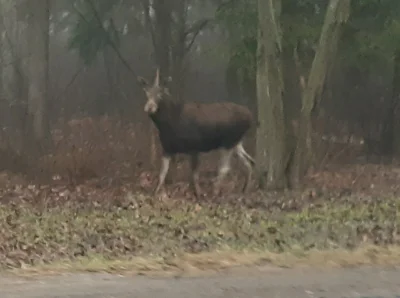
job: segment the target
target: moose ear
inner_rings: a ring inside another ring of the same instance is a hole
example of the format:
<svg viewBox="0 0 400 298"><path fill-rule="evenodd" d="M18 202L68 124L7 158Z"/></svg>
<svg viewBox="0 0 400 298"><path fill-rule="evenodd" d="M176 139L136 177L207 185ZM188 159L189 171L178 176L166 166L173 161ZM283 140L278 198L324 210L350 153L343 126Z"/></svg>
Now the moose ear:
<svg viewBox="0 0 400 298"><path fill-rule="evenodd" d="M148 85L148 83L146 79L142 77L138 76L140 77L137 77L138 84L143 88L147 87Z"/></svg>

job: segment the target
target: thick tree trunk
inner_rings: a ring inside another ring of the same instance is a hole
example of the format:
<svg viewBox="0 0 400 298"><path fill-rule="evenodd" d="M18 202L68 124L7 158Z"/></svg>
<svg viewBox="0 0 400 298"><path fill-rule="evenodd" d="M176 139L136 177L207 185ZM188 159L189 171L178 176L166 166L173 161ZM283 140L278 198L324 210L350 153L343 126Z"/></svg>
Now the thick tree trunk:
<svg viewBox="0 0 400 298"><path fill-rule="evenodd" d="M259 127L257 131L256 157L261 186L270 189L277 189L286 187L287 182L285 173L287 162L286 139L286 134L283 103L283 81L281 61L282 55L281 35L279 21L281 6L280 0L258 0L258 7L259 31L258 36L257 87L258 109L258 117Z"/></svg>
<svg viewBox="0 0 400 298"><path fill-rule="evenodd" d="M26 24L25 13L26 9L23 1L2 0L1 3L1 9L8 12L2 16L2 24L4 27L2 33L2 48L1 55L6 63L1 67L2 85L2 98L5 108L3 116L3 120L7 125L17 129L20 135L11 145L14 150L21 152L25 146L22 132L25 128L27 108L26 100L27 96L26 74L25 70L26 62L24 58L27 54L28 44L26 37Z"/></svg>
<svg viewBox="0 0 400 298"><path fill-rule="evenodd" d="M348 19L350 11L350 0L330 0L327 10L318 46L305 87L302 98L302 107L300 115L299 128L297 139L297 144L294 155L293 163L290 168L291 185L297 187L301 185L301 181L309 168L313 150L312 152L311 131L312 133L311 118L312 114L318 104L318 100L321 94L329 66L332 61L337 48L342 26Z"/></svg>
<svg viewBox="0 0 400 298"><path fill-rule="evenodd" d="M394 55L393 63L394 67L392 85L392 95L390 99L387 107L386 116L384 120L382 133L381 134L381 139L382 153L389 157L393 157L395 150L395 127L396 111L400 101L400 49L398 49Z"/></svg>
<svg viewBox="0 0 400 298"><path fill-rule="evenodd" d="M155 12L154 35L154 47L156 63L160 67L160 71L161 77L165 78L170 75L170 50L172 34L171 29L172 25L171 4L171 0L154 0L153 7Z"/></svg>
<svg viewBox="0 0 400 298"><path fill-rule="evenodd" d="M27 123L26 132L28 137L32 137L32 140L37 143L40 147L47 146L50 139L50 131L48 115L48 101L49 47L49 10L50 0L38 0L29 2L29 12L27 35L30 41L30 53L28 69L29 86L28 93L28 113L30 121Z"/></svg>

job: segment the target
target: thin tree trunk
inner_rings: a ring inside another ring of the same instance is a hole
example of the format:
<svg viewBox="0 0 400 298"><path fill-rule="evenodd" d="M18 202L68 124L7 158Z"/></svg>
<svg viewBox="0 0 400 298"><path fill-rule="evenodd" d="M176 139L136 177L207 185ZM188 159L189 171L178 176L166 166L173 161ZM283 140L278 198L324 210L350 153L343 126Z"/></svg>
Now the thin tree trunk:
<svg viewBox="0 0 400 298"><path fill-rule="evenodd" d="M185 0L174 1L173 15L175 16L175 33L173 36L171 47L171 55L172 59L171 68L171 75L173 79L171 88L171 92L176 100L183 101L184 79L184 60L186 53L186 34L187 4Z"/></svg>
<svg viewBox="0 0 400 298"><path fill-rule="evenodd" d="M324 23L321 34L318 47L314 58L304 92L302 98L302 107L300 115L299 128L299 132L297 138L297 144L294 155L293 163L290 169L291 185L297 187L301 185L301 182L309 167L312 153L311 131L312 133L311 118L312 114L318 104L318 100L322 92L325 80L330 63L332 63L334 54L338 45L342 25L347 22L350 11L350 0L330 0L327 10Z"/></svg>
<svg viewBox="0 0 400 298"><path fill-rule="evenodd" d="M119 95L117 86L119 81L118 78L118 70L116 66L117 65L115 52L111 48L107 48L102 52L105 73L107 80L108 94L99 102L97 106L98 108L98 112L102 115L108 114L113 110L118 113L122 115L121 102Z"/></svg>
<svg viewBox="0 0 400 298"><path fill-rule="evenodd" d="M258 0L258 15L259 23L257 60L257 87L258 117L259 127L257 131L256 157L261 186L270 189L286 188L286 180L285 171L287 162L286 139L286 134L283 101L283 81L281 61L282 57L282 50L280 24L279 20L281 8L280 0Z"/></svg>

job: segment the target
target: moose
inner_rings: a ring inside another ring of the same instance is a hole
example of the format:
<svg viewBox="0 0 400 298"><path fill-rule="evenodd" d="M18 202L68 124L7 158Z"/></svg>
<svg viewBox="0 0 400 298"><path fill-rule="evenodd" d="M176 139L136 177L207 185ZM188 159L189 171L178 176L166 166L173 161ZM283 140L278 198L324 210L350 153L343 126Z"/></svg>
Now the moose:
<svg viewBox="0 0 400 298"><path fill-rule="evenodd" d="M195 196L199 199L200 191L198 180L199 154L220 149L222 154L217 177L214 187L214 195L219 195L221 183L231 167L231 156L235 153L243 163L247 171L245 183L242 191L247 192L252 173L252 168L255 164L254 160L245 150L243 146L243 138L245 134L251 127L253 120L252 114L248 108L231 102L217 103L185 103L173 99L166 84L160 78L160 72L158 68L152 85L147 80L139 76L138 83L143 89L147 98L143 111L148 114L158 130L159 138L163 152L158 184L154 190L155 196L164 184L171 162L177 154L185 154L190 156L191 172L191 183Z"/></svg>

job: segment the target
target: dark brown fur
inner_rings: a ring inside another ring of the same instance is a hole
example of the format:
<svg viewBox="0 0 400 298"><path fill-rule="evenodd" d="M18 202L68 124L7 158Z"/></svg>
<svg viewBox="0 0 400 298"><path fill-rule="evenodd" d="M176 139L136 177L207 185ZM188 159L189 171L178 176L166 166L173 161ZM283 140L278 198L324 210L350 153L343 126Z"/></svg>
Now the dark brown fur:
<svg viewBox="0 0 400 298"><path fill-rule="evenodd" d="M232 103L212 103L206 104L194 103L174 104L168 98L160 102L159 107L156 113L150 116L158 129L162 147L166 154L205 152L221 148L228 149L233 148L243 137L250 127L252 122L252 116L249 110L245 107Z"/></svg>

